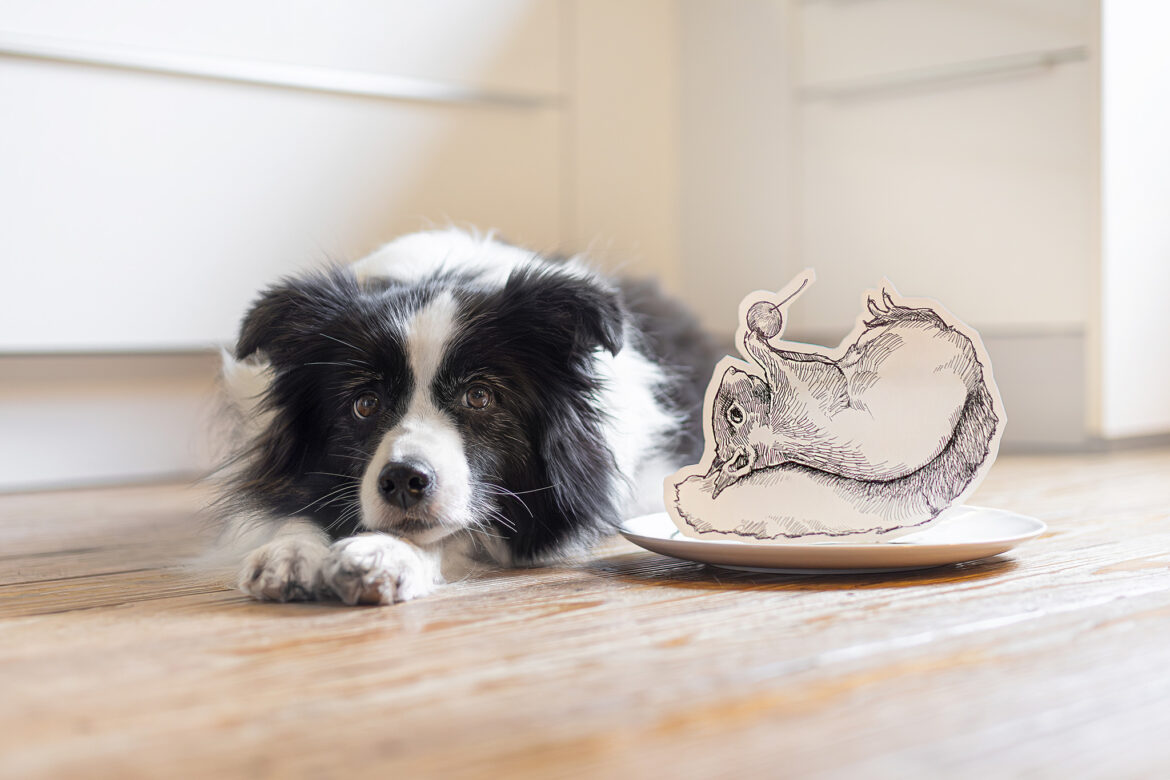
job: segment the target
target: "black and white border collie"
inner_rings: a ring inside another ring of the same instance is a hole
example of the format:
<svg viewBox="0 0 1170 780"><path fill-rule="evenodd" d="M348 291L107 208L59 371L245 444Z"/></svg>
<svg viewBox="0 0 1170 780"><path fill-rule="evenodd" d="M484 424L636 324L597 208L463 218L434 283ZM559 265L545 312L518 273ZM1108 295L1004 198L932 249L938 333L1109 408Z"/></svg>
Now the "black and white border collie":
<svg viewBox="0 0 1170 780"><path fill-rule="evenodd" d="M581 258L550 259L488 237L452 229L406 235L352 265L287 279L264 291L245 317L234 353L224 355L223 380L236 412L239 449L229 464L221 502L230 516L230 536L246 550L238 587L256 599L281 601L336 597L347 603L391 603L427 595L446 579L465 576L478 565L509 566L539 563L581 545L635 512L661 507L661 479L701 451L701 396L716 355L689 315L650 286L610 281L590 270Z"/></svg>

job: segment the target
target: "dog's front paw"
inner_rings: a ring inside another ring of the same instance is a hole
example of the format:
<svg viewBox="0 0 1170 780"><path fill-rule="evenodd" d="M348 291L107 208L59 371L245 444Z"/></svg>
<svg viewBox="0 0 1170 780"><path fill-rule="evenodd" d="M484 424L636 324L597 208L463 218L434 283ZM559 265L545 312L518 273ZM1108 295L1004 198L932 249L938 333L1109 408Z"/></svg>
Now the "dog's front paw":
<svg viewBox="0 0 1170 780"><path fill-rule="evenodd" d="M409 542L383 534L367 534L339 540L330 549L322 568L323 586L349 605L360 603L385 604L405 601L427 595L443 582L436 561Z"/></svg>
<svg viewBox="0 0 1170 780"><path fill-rule="evenodd" d="M328 547L319 540L291 538L272 541L252 551L246 559L239 578L238 588L256 600L285 602L313 600L320 589L322 565L328 553Z"/></svg>

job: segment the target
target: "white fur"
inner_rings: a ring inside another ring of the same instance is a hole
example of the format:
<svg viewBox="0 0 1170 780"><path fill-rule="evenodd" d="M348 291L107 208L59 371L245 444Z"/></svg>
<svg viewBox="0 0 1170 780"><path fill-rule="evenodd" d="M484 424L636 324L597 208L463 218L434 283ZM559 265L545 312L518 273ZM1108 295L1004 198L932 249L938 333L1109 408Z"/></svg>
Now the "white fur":
<svg viewBox="0 0 1170 780"><path fill-rule="evenodd" d="M627 347L613 357L607 352L598 352L596 356L598 371L604 382L602 396L606 417L606 439L621 475L625 478L626 504L633 511L652 511L660 506L662 481L677 466L654 456L663 451L668 440L677 430L681 422L658 402L655 391L666 381L661 368L632 347Z"/></svg>
<svg viewBox="0 0 1170 780"><path fill-rule="evenodd" d="M456 326L457 306L450 294L443 293L415 313L406 326L407 353L415 384L406 413L398 424L385 434L364 474L360 493L363 525L373 530L394 531L395 523L405 516L425 515L425 519L436 521L436 527L424 534L413 537L419 543L430 544L471 523L471 477L461 435L449 416L435 406L431 393L431 385ZM382 501L377 485L380 470L387 463L396 461L423 461L432 468L436 477L433 495L420 508L421 512L405 512Z"/></svg>
<svg viewBox="0 0 1170 780"><path fill-rule="evenodd" d="M384 278L405 283L416 282L443 271L456 271L477 275L484 283L502 285L513 271L539 261L534 253L495 241L492 233L481 235L449 227L442 230L424 231L400 237L383 246L367 257L353 264L352 268L360 280L371 278Z"/></svg>
<svg viewBox="0 0 1170 780"><path fill-rule="evenodd" d="M256 357L245 360L238 360L227 350L221 349L222 367L221 371L223 384L230 402L239 415L243 426L242 434L251 437L263 430L271 423L272 412L260 409L260 404L274 377L269 363Z"/></svg>
<svg viewBox="0 0 1170 780"><path fill-rule="evenodd" d="M440 567L440 555L437 551L423 549L405 540L382 533L370 533L339 540L330 548L321 568L321 576L327 588L345 603L353 605L359 603L390 604L429 595L435 588L443 583Z"/></svg>
<svg viewBox="0 0 1170 780"><path fill-rule="evenodd" d="M248 553L237 582L240 589L257 600L268 601L304 600L313 598L320 592L322 565L329 550L329 538L321 528L308 519L290 518L276 525L271 540Z"/></svg>

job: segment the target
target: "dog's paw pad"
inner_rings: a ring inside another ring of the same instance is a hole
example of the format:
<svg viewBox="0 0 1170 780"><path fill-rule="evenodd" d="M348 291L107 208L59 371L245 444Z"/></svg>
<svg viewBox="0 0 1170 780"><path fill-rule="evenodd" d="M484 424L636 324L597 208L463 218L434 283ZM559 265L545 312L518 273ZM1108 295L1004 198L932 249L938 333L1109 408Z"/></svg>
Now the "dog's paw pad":
<svg viewBox="0 0 1170 780"><path fill-rule="evenodd" d="M283 602L313 600L319 591L321 582L321 567L329 548L315 540L287 539L273 541L258 548L250 553L241 571L238 586L246 594L258 600Z"/></svg>
<svg viewBox="0 0 1170 780"><path fill-rule="evenodd" d="M412 544L394 537L378 534L371 534L340 540L331 547L322 569L324 587L342 601L351 605L360 603L383 604L406 601L430 594L442 581L435 563Z"/></svg>

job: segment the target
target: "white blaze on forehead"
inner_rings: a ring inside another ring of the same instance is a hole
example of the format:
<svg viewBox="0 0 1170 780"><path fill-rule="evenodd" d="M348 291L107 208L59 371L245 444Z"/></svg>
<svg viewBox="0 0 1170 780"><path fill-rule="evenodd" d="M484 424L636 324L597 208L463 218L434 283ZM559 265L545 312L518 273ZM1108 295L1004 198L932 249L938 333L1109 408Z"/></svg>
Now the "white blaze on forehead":
<svg viewBox="0 0 1170 780"><path fill-rule="evenodd" d="M371 528L393 531L394 520L402 518L399 510L388 506L380 497L377 487L378 476L384 464L392 462L413 462L428 465L435 475L434 493L411 514L425 516L447 527L448 532L469 522L471 493L470 474L460 433L450 415L438 407L433 396L433 383L458 326L458 306L451 294L444 291L429 301L412 315L405 328L407 358L413 377L413 387L404 417L383 438L364 476L361 494L364 524Z"/></svg>
<svg viewBox="0 0 1170 780"><path fill-rule="evenodd" d="M414 379L414 393L412 405L423 390L429 399L430 388L441 364L447 346L453 337L457 324L458 310L455 300L449 292L444 291L438 294L413 315L406 327L406 347L407 357Z"/></svg>

